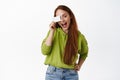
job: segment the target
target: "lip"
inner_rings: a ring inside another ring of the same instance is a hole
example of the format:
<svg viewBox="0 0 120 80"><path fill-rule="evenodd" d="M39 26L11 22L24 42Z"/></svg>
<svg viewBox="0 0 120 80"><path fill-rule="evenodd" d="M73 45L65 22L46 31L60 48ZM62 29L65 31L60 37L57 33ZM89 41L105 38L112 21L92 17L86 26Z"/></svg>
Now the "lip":
<svg viewBox="0 0 120 80"><path fill-rule="evenodd" d="M67 26L67 22L64 22L66 23L61 24L63 28L66 28Z"/></svg>

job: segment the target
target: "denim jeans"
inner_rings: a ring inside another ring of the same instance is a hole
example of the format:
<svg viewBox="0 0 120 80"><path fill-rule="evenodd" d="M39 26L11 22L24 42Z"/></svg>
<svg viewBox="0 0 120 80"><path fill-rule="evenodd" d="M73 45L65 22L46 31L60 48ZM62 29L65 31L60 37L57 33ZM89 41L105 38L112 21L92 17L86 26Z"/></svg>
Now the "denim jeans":
<svg viewBox="0 0 120 80"><path fill-rule="evenodd" d="M46 75L45 80L78 80L78 72L74 70L70 69L61 68L57 68L53 66L48 66L46 73Z"/></svg>

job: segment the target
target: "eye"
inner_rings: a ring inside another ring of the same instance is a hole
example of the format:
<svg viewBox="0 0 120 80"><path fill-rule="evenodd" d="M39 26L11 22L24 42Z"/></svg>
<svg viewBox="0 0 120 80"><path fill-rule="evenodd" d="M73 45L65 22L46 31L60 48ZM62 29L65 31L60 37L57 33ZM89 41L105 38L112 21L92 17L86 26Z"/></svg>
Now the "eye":
<svg viewBox="0 0 120 80"><path fill-rule="evenodd" d="M68 17L66 16L68 15L63 15L64 18Z"/></svg>

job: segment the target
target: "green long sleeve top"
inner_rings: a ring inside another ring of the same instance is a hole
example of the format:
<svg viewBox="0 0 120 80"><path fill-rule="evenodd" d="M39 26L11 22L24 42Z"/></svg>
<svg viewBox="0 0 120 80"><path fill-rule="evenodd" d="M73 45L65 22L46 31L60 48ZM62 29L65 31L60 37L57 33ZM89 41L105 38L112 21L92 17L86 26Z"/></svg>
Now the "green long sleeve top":
<svg viewBox="0 0 120 80"><path fill-rule="evenodd" d="M48 36L50 31L48 33L46 37L43 41L41 46L41 50L42 54L46 55L46 58L44 64L46 65L50 65L60 68L64 68L73 69L76 62L78 58L78 56L79 55L81 56L79 57L85 60L88 54L88 48L87 41L84 36L84 35L79 32L78 45L78 55L77 55L76 56L74 61L72 65L68 65L63 62L63 54L65 47L65 46L67 39L67 34L63 32L64 31L60 28L57 28L54 33L52 45L51 46L47 46L45 43L45 41Z"/></svg>

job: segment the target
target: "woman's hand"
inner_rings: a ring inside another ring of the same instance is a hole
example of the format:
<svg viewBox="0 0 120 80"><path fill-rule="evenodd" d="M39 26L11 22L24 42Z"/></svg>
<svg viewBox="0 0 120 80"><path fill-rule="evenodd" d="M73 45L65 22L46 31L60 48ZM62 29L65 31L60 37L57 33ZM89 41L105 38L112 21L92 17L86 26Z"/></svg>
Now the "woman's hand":
<svg viewBox="0 0 120 80"><path fill-rule="evenodd" d="M81 67L77 64L74 66L74 69L75 71L79 71Z"/></svg>
<svg viewBox="0 0 120 80"><path fill-rule="evenodd" d="M56 27L56 23L55 22L51 22L50 26L49 24L50 30L51 31L55 31Z"/></svg>

